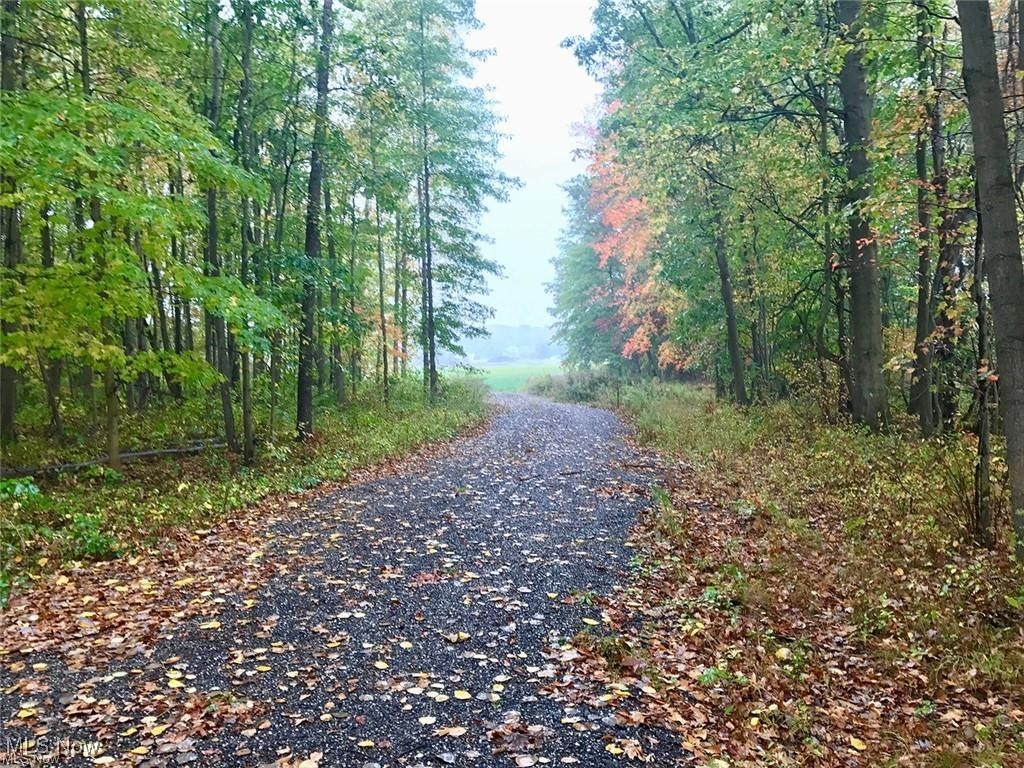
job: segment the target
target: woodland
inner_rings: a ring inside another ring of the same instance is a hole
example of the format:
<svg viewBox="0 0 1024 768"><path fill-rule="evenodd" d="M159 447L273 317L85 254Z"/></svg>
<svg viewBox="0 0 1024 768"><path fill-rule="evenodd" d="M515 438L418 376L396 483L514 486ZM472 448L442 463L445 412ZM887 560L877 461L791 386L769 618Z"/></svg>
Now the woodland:
<svg viewBox="0 0 1024 768"><path fill-rule="evenodd" d="M3 3L0 163L3 246L0 405L4 499L16 507L2 522L5 560L46 548L109 552L118 545L103 529L146 528L166 492L182 496L188 477L155 480L145 473L174 474L173 462L184 459L205 484L224 482L222 509L259 495L254 489L238 491L238 467L249 468L250 486L318 451L312 436L350 455L334 464L359 464L356 455L394 450L404 428L437 438L451 428L439 382L437 356L461 351L461 340L480 336L490 310L478 300L499 266L482 255L476 223L489 200L501 200L516 182L497 169L498 117L483 90L469 83L477 53L465 47L464 34L476 25L472 3L453 0L357 4L287 1L87 2L23 0ZM481 396L456 395L463 421L481 407ZM109 508L141 506L125 526ZM155 459L140 471L123 475L125 461ZM180 506L207 513L211 500L197 497ZM369 419L375 426L353 445L352 437ZM324 473L310 470L298 479L307 484ZM391 407L394 430L381 415Z"/></svg>
<svg viewBox="0 0 1024 768"><path fill-rule="evenodd" d="M474 0L0 0L0 689L0 737L32 757L51 743L86 744L94 764L337 766L644 764L694 766L1010 766L1024 764L1024 86L1024 2L972 0L594 0L591 26L562 44L602 90L578 132L584 171L566 184L565 222L548 288L564 373L534 378L530 394L489 394L482 380L444 367L486 345L488 283L503 271L488 255L481 218L519 186L501 162L502 119L488 89L473 84L476 64L490 55L466 43L478 23Z"/></svg>
<svg viewBox="0 0 1024 768"><path fill-rule="evenodd" d="M572 182L568 223L551 290L558 334L575 366L609 365L621 374L668 377L695 373L714 381L717 394L741 405L798 397L815 402L822 420L861 425L869 430L904 429L909 439L969 435L978 448L973 533L985 547L995 543L999 501L1024 556L1024 284L1017 221L1021 213L1024 4L973 2L790 2L682 3L674 0L661 4L599 2L592 36L565 41L604 86L604 113L592 128L589 171ZM1005 499L992 489L993 462L998 463Z"/></svg>
<svg viewBox="0 0 1024 768"><path fill-rule="evenodd" d="M626 600L613 601L617 642L592 642L576 670L593 680L614 681L626 659L650 659L666 675L679 657L700 659L683 743L697 750L717 740L710 765L1020 765L1024 546L1024 273L1021 256L1024 3L843 0L836 2L597 2L592 33L564 42L604 88L600 115L588 129L587 170L568 186L571 199L551 290L558 337L575 372L534 382L537 394L616 408L633 423L641 440L679 462L655 496L660 511L636 535L649 564ZM662 722L674 715L653 705L644 712Z"/></svg>

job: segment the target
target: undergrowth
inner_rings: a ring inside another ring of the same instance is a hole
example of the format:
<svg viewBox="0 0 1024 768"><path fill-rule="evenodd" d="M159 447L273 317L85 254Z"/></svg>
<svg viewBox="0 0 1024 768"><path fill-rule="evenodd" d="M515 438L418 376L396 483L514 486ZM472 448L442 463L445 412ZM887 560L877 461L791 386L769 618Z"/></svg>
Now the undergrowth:
<svg viewBox="0 0 1024 768"><path fill-rule="evenodd" d="M573 401L589 389L594 403L615 406L634 424L638 439L683 462L668 503L660 490L647 533L675 590L663 584L669 603L706 614L712 602L724 619L717 629L704 621L684 627L684 632L717 632L721 642L742 627L744 642L763 652L744 651L747 675L761 680L762 696L775 678L795 696L806 686L806 719L824 733L835 727L809 681L833 677L834 637L848 637L848 651L871 660L866 679L847 683L892 702L880 718L891 725L871 739L859 735L881 757L903 756L920 765L1007 765L1024 754L1024 712L999 702L1024 701L1024 568L1013 560L1009 537L1004 466L997 460L992 469L1000 539L993 551L976 547L970 531L975 444L969 434L926 440L898 427L883 435L821 421L812 405L793 400L742 409L719 401L706 388L657 382L629 385L614 393L604 381L564 382L544 381L543 394ZM754 693L728 694L722 706L743 713ZM756 733L763 715L749 711L739 727ZM720 682L720 666L707 659L706 682ZM808 737L792 732L793 746ZM790 636L784 647L770 638Z"/></svg>
<svg viewBox="0 0 1024 768"><path fill-rule="evenodd" d="M323 407L318 410L314 438L306 444L297 444L283 428L273 440L262 440L255 465L245 466L223 450L212 449L194 456L179 456L127 463L121 473L99 465L71 473L0 480L0 606L13 588L64 562L110 559L158 542L172 526L207 528L233 511L254 503L269 494L306 489L321 482L344 479L352 470L401 456L423 443L446 439L483 420L487 414L486 391L478 381L464 379L444 383L438 404L426 405L417 381L397 382L387 409L376 399L362 398L344 408ZM166 414L156 412L137 417L131 429L143 433L147 417L157 426L167 421Z"/></svg>

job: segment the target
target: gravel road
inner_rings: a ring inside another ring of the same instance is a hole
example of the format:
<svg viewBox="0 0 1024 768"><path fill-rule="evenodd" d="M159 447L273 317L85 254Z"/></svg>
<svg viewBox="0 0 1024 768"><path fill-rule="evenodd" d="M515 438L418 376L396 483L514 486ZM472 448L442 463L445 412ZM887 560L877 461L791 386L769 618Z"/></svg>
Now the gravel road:
<svg viewBox="0 0 1024 768"><path fill-rule="evenodd" d="M220 595L218 613L180 622L158 634L152 646L111 662L69 664L57 654L18 654L10 648L0 659L0 688L18 684L0 705L0 743L25 737L30 726L51 747L61 739L102 741L106 764L236 766L514 766L551 765L614 766L628 762L616 745L635 742L657 766L685 761L675 735L624 723L614 713L641 691L621 691L595 706L569 705L558 692L571 684L553 662L579 632L603 634L600 600L629 572L627 530L648 505L653 461L626 443L624 426L610 412L516 395L496 397L500 410L487 431L406 470L314 496L297 511L270 523L259 559L276 564L273 575L247 593ZM95 757L70 761L90 765Z"/></svg>

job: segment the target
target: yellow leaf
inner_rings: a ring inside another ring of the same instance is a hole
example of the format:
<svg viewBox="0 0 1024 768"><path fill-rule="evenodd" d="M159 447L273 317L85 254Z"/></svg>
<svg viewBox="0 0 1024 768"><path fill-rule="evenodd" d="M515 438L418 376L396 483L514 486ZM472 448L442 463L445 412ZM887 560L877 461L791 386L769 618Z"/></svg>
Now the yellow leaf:
<svg viewBox="0 0 1024 768"><path fill-rule="evenodd" d="M422 725L431 725L436 723L437 718L433 716L423 716L418 718L418 722Z"/></svg>
<svg viewBox="0 0 1024 768"><path fill-rule="evenodd" d="M375 746L375 742L371 740L362 740L357 743L357 746L364 748L371 748Z"/></svg>
<svg viewBox="0 0 1024 768"><path fill-rule="evenodd" d="M381 660L374 661L374 667L380 670L388 669L389 665L385 661Z"/></svg>
<svg viewBox="0 0 1024 768"><path fill-rule="evenodd" d="M592 618L586 617L582 619L584 623L591 626L595 626L599 624L599 622Z"/></svg>
<svg viewBox="0 0 1024 768"><path fill-rule="evenodd" d="M148 747L143 746L139 746L130 750L131 754L143 755L147 754L149 751Z"/></svg>
<svg viewBox="0 0 1024 768"><path fill-rule="evenodd" d="M605 745L605 750L611 754L616 755L624 753L621 747L614 743L609 743Z"/></svg>
<svg viewBox="0 0 1024 768"><path fill-rule="evenodd" d="M168 687L173 688L179 688L184 687L184 683L179 679L170 679L168 682Z"/></svg>
<svg viewBox="0 0 1024 768"><path fill-rule="evenodd" d="M221 624L218 620L213 620L200 624L199 628L204 630L215 629L220 628Z"/></svg>
<svg viewBox="0 0 1024 768"><path fill-rule="evenodd" d="M849 740L852 747L858 751L863 751L867 749L867 745L865 742L858 738L851 736Z"/></svg>
<svg viewBox="0 0 1024 768"><path fill-rule="evenodd" d="M472 694L470 692L463 690L456 690L454 693L454 697L458 700L468 700L472 698Z"/></svg>
<svg viewBox="0 0 1024 768"><path fill-rule="evenodd" d="M444 727L435 731L435 735L453 737L459 737L465 735L467 728L460 726L453 726L451 727Z"/></svg>
<svg viewBox="0 0 1024 768"><path fill-rule="evenodd" d="M402 649L406 649L406 650L410 649L414 646L411 642L407 641L403 641L399 644Z"/></svg>
<svg viewBox="0 0 1024 768"><path fill-rule="evenodd" d="M167 730L170 726L166 724L162 724L154 727L151 731L151 735L158 736Z"/></svg>

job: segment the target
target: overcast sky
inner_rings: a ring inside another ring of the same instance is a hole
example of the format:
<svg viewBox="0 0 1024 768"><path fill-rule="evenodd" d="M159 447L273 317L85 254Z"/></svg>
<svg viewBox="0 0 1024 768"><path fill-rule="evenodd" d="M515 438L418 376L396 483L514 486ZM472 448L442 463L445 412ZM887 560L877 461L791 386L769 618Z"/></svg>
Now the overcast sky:
<svg viewBox="0 0 1024 768"><path fill-rule="evenodd" d="M482 223L482 231L495 241L484 246L486 255L503 264L505 278L491 281L492 291L486 301L497 310L493 323L549 326L553 318L546 312L550 302L543 285L554 276L550 261L555 252L565 197L560 185L583 170L584 162L572 160L572 150L581 144L574 128L592 108L599 92L597 84L579 67L571 51L559 47L565 37L588 33L592 0L477 0L477 15L485 27L469 36L470 47L494 49L494 56L478 65L477 83L491 85L498 110L505 117L502 170L520 179L523 185L512 193L508 202L492 204Z"/></svg>

